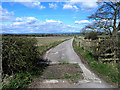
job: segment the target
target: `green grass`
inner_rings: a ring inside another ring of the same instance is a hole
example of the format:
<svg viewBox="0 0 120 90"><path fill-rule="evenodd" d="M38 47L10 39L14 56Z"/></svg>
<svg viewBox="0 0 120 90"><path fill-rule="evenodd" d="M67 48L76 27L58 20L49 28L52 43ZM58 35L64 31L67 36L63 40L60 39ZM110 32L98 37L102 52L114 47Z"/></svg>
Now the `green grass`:
<svg viewBox="0 0 120 90"><path fill-rule="evenodd" d="M3 89L2 87L3 90L7 88L17 88L22 89L23 88L27 88L27 86L31 81L32 83L32 79L35 78L37 78L41 76L43 74L44 70L48 65L49 64L39 64L41 65L37 65L33 68L28 71L17 73L13 75L12 74L13 78L12 79L8 78L7 81L10 83L3 83ZM40 55L41 55L49 49L63 42L64 41L66 41L64 40L62 41L58 41L51 44L47 46L41 46L39 47Z"/></svg>
<svg viewBox="0 0 120 90"><path fill-rule="evenodd" d="M63 79L80 79L80 77L78 75L72 74L71 75L67 74L63 74Z"/></svg>
<svg viewBox="0 0 120 90"><path fill-rule="evenodd" d="M67 62L60 62L59 65L66 65L70 63Z"/></svg>
<svg viewBox="0 0 120 90"><path fill-rule="evenodd" d="M47 79L62 79L62 77L57 77L49 76L48 74Z"/></svg>
<svg viewBox="0 0 120 90"><path fill-rule="evenodd" d="M10 81L8 85L4 85L2 89L5 90L3 89L10 88L24 88L28 85L26 84L32 82L31 78L29 77L31 77L30 73L18 73L14 75L12 80L11 78Z"/></svg>
<svg viewBox="0 0 120 90"><path fill-rule="evenodd" d="M119 80L118 75L119 73L118 68L118 64L116 63L104 63L99 61L92 56L90 52L86 51L85 52L82 48L78 47L77 46L76 41L75 43L75 39L73 42L75 50L80 53L85 60L87 60L88 63L91 69L92 69L97 73L102 76L105 77L108 82L112 82L116 84L117 84Z"/></svg>
<svg viewBox="0 0 120 90"><path fill-rule="evenodd" d="M79 68L81 67L77 64L73 64L75 68Z"/></svg>
<svg viewBox="0 0 120 90"><path fill-rule="evenodd" d="M48 75L47 78L48 79L80 79L80 76L78 75L72 74L68 74L64 73L64 75L63 73L61 77L53 77Z"/></svg>
<svg viewBox="0 0 120 90"><path fill-rule="evenodd" d="M37 65L37 66L33 68L33 70L28 71L14 74L13 77L14 78L9 78L11 77L7 78L7 79L9 83L8 84L4 83L3 84L3 88L1 89L6 90L6 88L15 88L20 89L27 88L27 85L32 82L33 77L34 78L37 78L41 76L43 73L46 66L47 68L47 65L45 64L43 65Z"/></svg>

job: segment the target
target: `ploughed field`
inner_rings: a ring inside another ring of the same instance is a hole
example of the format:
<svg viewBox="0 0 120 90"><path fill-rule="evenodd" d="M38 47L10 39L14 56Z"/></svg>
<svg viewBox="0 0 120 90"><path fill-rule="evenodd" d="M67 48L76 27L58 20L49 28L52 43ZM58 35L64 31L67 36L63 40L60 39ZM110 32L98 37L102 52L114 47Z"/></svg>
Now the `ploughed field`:
<svg viewBox="0 0 120 90"><path fill-rule="evenodd" d="M38 46L46 46L57 41L61 41L72 38L70 37L35 37L38 41Z"/></svg>

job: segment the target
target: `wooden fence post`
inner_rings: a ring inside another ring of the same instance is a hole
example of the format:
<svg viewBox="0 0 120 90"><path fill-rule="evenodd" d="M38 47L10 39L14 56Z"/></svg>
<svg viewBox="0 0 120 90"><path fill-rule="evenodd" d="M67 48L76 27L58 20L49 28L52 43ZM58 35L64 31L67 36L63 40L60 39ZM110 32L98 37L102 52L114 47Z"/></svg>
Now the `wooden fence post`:
<svg viewBox="0 0 120 90"><path fill-rule="evenodd" d="M80 40L79 42L79 48L80 46Z"/></svg>

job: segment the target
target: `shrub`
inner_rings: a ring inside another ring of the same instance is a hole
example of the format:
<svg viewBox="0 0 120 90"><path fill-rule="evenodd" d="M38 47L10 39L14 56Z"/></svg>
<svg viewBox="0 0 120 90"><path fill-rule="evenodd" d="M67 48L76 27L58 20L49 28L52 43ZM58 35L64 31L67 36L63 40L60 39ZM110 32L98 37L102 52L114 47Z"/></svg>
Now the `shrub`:
<svg viewBox="0 0 120 90"><path fill-rule="evenodd" d="M6 83L3 83L3 87L2 87L2 90L6 90L6 89L13 89L14 90L14 89L21 89L21 88L23 89L23 88L26 88L28 83L32 82L31 75L29 73L23 73L21 72L21 73L16 73L10 81L8 85L6 85ZM13 89L13 88L15 88Z"/></svg>
<svg viewBox="0 0 120 90"><path fill-rule="evenodd" d="M36 46L37 40L33 38L22 37L8 36L7 37L3 37L2 48L2 58L3 56L2 60L3 74L5 74L12 75L10 74L14 73L22 71L20 70L25 71L35 66L38 61L39 56L38 47Z"/></svg>
<svg viewBox="0 0 120 90"><path fill-rule="evenodd" d="M106 36L105 39L110 39L110 36Z"/></svg>
<svg viewBox="0 0 120 90"><path fill-rule="evenodd" d="M86 33L85 39L92 39L93 40L98 39L97 34L97 33L93 31L89 33Z"/></svg>

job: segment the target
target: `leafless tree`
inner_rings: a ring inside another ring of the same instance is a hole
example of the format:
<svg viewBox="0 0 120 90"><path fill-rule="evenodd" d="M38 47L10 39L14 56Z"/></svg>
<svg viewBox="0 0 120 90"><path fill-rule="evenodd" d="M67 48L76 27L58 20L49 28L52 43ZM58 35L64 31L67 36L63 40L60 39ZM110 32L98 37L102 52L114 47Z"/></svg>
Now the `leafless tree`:
<svg viewBox="0 0 120 90"><path fill-rule="evenodd" d="M95 20L95 22L91 25L88 26L88 28L100 29L106 31L108 33L109 33L110 36L115 37L117 34L119 30L120 32L120 0L119 2L117 1L115 2L111 1L109 2L100 2L98 3L99 7L95 13L88 17L90 19Z"/></svg>

